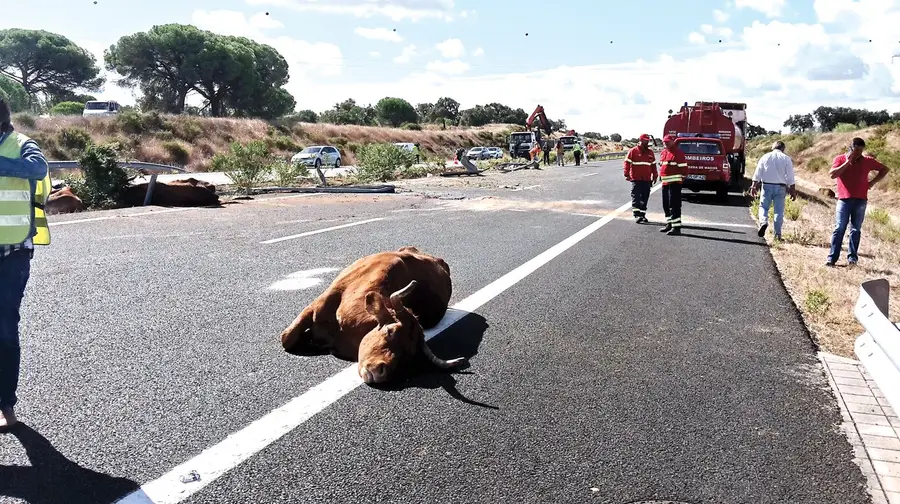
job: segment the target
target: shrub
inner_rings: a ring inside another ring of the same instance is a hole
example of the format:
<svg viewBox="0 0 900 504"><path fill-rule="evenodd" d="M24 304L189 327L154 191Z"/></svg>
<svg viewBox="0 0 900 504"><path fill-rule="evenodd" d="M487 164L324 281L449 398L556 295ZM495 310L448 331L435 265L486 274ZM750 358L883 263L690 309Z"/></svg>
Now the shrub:
<svg viewBox="0 0 900 504"><path fill-rule="evenodd" d="M274 173L280 187L289 187L295 183L299 177L306 177L309 175L309 171L307 167L300 163L292 163L285 160L279 159L272 164L272 170Z"/></svg>
<svg viewBox="0 0 900 504"><path fill-rule="evenodd" d="M230 145L230 150L228 154L217 154L212 161L213 169L225 173L241 191L249 194L253 187L263 181L271 166L270 154L264 141L252 141L245 144L233 141Z"/></svg>
<svg viewBox="0 0 900 504"><path fill-rule="evenodd" d="M202 136L203 132L203 128L198 120L193 118L185 118L171 122L169 125L173 137L179 138L188 142L193 142Z"/></svg>
<svg viewBox="0 0 900 504"><path fill-rule="evenodd" d="M804 301L804 307L811 313L821 315L825 313L830 306L831 302L827 293L819 289L812 289L806 293Z"/></svg>
<svg viewBox="0 0 900 504"><path fill-rule="evenodd" d="M802 134L800 135L793 136L786 141L786 150L788 154L793 155L798 154L813 146L814 140L813 135L809 134Z"/></svg>
<svg viewBox="0 0 900 504"><path fill-rule="evenodd" d="M806 204L803 200L799 200L795 201L789 198L785 198L785 217L792 221L796 221L800 218L803 208Z"/></svg>
<svg viewBox="0 0 900 504"><path fill-rule="evenodd" d="M57 103L48 111L52 115L74 115L78 116L82 115L84 108L84 103L70 101Z"/></svg>
<svg viewBox="0 0 900 504"><path fill-rule="evenodd" d="M408 169L414 164L414 156L393 144L386 143L364 145L356 154L358 162L358 176L361 181L384 181L393 180L396 170L403 168Z"/></svg>
<svg viewBox="0 0 900 504"><path fill-rule="evenodd" d="M190 159L191 152L187 146L177 141L167 141L162 144L162 146L168 153L176 163L182 166L187 165Z"/></svg>
<svg viewBox="0 0 900 504"><path fill-rule="evenodd" d="M82 151L91 143L90 135L84 129L76 127L66 127L61 130L59 134L59 144L66 148Z"/></svg>
<svg viewBox="0 0 900 504"><path fill-rule="evenodd" d="M78 160L84 175L83 179L68 179L67 183L72 187L73 192L79 196L87 206L98 208L113 208L119 205L129 184L129 178L127 172L118 164L119 158L118 144L107 144L97 145L89 144Z"/></svg>
<svg viewBox="0 0 900 504"><path fill-rule="evenodd" d="M861 128L858 125L849 123L838 123L833 129L832 131L837 133L846 132L851 132L859 130Z"/></svg>
<svg viewBox="0 0 900 504"><path fill-rule="evenodd" d="M827 160L822 157L815 157L806 162L806 169L810 171L815 173L823 170L828 168L829 164Z"/></svg>
<svg viewBox="0 0 900 504"><path fill-rule="evenodd" d="M400 125L400 128L406 130L420 131L423 129L422 128L419 124L415 123L407 122Z"/></svg>
<svg viewBox="0 0 900 504"><path fill-rule="evenodd" d="M24 127L31 128L36 128L36 120L34 116L26 113L14 114L11 122L15 125L20 125Z"/></svg>

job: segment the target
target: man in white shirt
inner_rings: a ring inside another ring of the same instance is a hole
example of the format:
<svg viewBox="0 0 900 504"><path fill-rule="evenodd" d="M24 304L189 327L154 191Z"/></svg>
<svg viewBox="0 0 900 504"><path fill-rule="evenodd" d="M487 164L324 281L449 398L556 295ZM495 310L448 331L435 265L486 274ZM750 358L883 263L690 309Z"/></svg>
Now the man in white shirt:
<svg viewBox="0 0 900 504"><path fill-rule="evenodd" d="M760 223L758 230L758 236L764 236L768 225L768 209L774 202L774 231L775 239L781 239L786 193L790 194L792 200L796 200L796 193L793 163L791 157L784 153L785 143L779 140L774 143L771 151L762 156L759 160L752 179L751 196L755 198L761 187L762 189L758 219Z"/></svg>

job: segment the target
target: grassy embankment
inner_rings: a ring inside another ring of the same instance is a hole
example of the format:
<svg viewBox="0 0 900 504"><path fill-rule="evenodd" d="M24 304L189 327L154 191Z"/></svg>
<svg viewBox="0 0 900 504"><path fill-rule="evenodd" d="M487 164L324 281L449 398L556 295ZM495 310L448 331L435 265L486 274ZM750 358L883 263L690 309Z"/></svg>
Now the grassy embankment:
<svg viewBox="0 0 900 504"><path fill-rule="evenodd" d="M773 241L771 208L769 215L770 225L767 236L773 256L786 286L821 349L854 359L854 341L864 330L852 314L862 281L883 277L891 283L890 313L893 320L900 311L900 123L855 130L851 125L841 125L836 132L821 134L780 135L787 145L786 151L794 160L797 179L797 188L801 193L796 201L787 200L782 242ZM854 136L865 138L868 151L891 169L890 174L871 191L862 233L859 265L853 268L845 267L849 228L845 235L842 253L835 269L824 266L828 252L835 216L836 201L832 192L837 189L835 183L828 175L834 157L844 151ZM770 149L777 136L768 136L750 142L747 174L751 177L759 157ZM751 204L752 216L757 219L758 199Z"/></svg>
<svg viewBox="0 0 900 504"><path fill-rule="evenodd" d="M217 154L227 153L232 142L247 143L254 141L265 142L270 155L286 160L306 146L327 144L337 146L341 152L343 165L356 165L356 155L363 146L376 143L418 142L426 161L439 162L453 158L457 148L468 148L476 146L497 146L505 149L508 132L522 129L512 125L491 125L480 128L448 127L445 131L434 125L424 125L422 131L396 128L266 121L250 119L206 118L170 115L125 113L116 118L96 118L66 117L38 118L18 114L13 121L19 130L35 138L51 160L75 160L89 141L97 144L116 141L125 147L129 158L140 161L181 166L194 173L213 170L213 157ZM610 142L599 142L602 152L620 151L625 149L624 145Z"/></svg>

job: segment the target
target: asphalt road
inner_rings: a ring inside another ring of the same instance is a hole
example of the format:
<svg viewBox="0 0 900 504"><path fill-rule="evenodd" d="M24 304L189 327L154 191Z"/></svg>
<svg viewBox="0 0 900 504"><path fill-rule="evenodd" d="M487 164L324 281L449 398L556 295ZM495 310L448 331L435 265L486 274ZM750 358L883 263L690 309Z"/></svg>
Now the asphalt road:
<svg viewBox="0 0 900 504"><path fill-rule="evenodd" d="M212 209L138 209L59 216L51 220L54 245L38 250L23 310L23 366L18 413L24 424L15 434L0 435L0 502L64 503L151 502L222 503L475 502L626 502L660 499L697 503L863 503L868 499L851 447L837 428L841 418L811 344L740 197L721 204L710 195L686 196L684 236L672 237L657 232L662 220L660 192L651 195L651 224L634 225L628 211L610 215L629 201L629 185L621 178L621 160L458 180L435 178L406 183L407 192L390 195L300 195L265 197ZM453 303L476 308L430 342L439 356L470 355L470 368L454 375L420 369L394 387L374 388L344 380L349 363L329 356L299 357L283 353L276 336L346 265L363 255L410 244L445 258L452 270ZM170 482L174 468L185 462L204 476L200 482Z"/></svg>

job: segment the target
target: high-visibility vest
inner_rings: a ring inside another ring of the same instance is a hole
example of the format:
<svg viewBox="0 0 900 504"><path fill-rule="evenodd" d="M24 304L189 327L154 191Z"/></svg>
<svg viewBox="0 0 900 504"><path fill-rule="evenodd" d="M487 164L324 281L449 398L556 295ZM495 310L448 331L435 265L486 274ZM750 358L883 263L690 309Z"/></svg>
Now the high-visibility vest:
<svg viewBox="0 0 900 504"><path fill-rule="evenodd" d="M28 239L33 222L37 232L32 238L34 245L50 245L50 234L47 219L43 207L47 200L51 189L49 170L44 179L35 183L24 178L0 176L0 245L18 245ZM13 131L0 144L0 158L20 159L23 145L31 139L26 135Z"/></svg>

